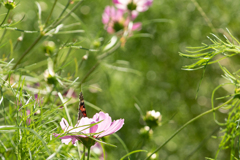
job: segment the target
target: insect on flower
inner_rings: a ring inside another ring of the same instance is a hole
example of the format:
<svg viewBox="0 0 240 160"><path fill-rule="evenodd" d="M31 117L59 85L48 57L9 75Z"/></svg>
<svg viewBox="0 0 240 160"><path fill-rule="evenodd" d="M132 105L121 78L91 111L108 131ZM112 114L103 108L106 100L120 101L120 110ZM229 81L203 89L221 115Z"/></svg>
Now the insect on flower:
<svg viewBox="0 0 240 160"><path fill-rule="evenodd" d="M78 119L79 120L83 117L87 117L86 108L85 107L84 100L82 92L81 92L79 96L79 100L80 100L79 104Z"/></svg>

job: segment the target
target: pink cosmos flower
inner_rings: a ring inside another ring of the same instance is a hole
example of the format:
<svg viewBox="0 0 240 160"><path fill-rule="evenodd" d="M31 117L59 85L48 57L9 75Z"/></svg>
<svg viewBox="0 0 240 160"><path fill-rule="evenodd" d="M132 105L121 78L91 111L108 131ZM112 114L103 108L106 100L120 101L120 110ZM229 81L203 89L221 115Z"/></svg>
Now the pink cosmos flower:
<svg viewBox="0 0 240 160"><path fill-rule="evenodd" d="M130 19L129 17L125 19L123 15L124 15L124 11L119 9L115 9L114 7L107 6L104 11L104 12L102 16L102 21L104 25L105 23L105 27L108 33L114 33L123 30L129 29L130 31L139 30L141 29L141 23L133 23L133 24L130 29L128 26L129 26ZM136 18L137 14L132 14L131 16L131 20L134 20Z"/></svg>
<svg viewBox="0 0 240 160"><path fill-rule="evenodd" d="M116 6L118 9L126 11L127 10L134 12L142 12L146 11L149 7L150 6L152 5L153 0L113 0L113 2Z"/></svg>
<svg viewBox="0 0 240 160"><path fill-rule="evenodd" d="M112 121L112 120L108 113L100 112L101 113L97 113L91 118L85 117L81 118L75 126L74 128L68 124L67 120L63 118L62 119L60 123L60 125L64 131L64 133L68 133L75 134L81 133L78 135L67 135L59 138L62 140L62 143L68 144L71 140L74 145L78 139L79 140L81 138L87 138L90 136L94 137L95 138L100 138L114 133L121 129L124 123L124 119L120 119ZM55 134L54 133L55 137L57 137L61 134ZM94 126L90 127L88 126L92 124L96 124Z"/></svg>

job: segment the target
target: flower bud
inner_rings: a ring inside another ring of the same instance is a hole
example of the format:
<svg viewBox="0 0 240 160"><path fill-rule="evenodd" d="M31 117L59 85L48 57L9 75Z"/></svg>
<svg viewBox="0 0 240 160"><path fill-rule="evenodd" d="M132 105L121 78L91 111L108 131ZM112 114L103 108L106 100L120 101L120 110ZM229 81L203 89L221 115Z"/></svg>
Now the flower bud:
<svg viewBox="0 0 240 160"><path fill-rule="evenodd" d="M158 158L157 154L155 152L150 158L150 160L157 160ZM147 156L148 156L152 153L148 153Z"/></svg>
<svg viewBox="0 0 240 160"><path fill-rule="evenodd" d="M23 40L23 36L19 36L21 37L18 37L17 41L19 41L19 42Z"/></svg>
<svg viewBox="0 0 240 160"><path fill-rule="evenodd" d="M15 2L11 1L13 0L9 0L5 2L4 1L4 6L9 10L14 9L16 6Z"/></svg>
<svg viewBox="0 0 240 160"><path fill-rule="evenodd" d="M145 139L150 139L153 133L153 132L152 128L151 130L149 126L146 126L140 129L140 135Z"/></svg>
<svg viewBox="0 0 240 160"><path fill-rule="evenodd" d="M39 110L38 110L34 113L34 115L38 115L42 112Z"/></svg>
<svg viewBox="0 0 240 160"><path fill-rule="evenodd" d="M88 59L88 55L87 54L82 57L83 60L87 60Z"/></svg>
<svg viewBox="0 0 240 160"><path fill-rule="evenodd" d="M136 10L137 6L135 3L131 2L127 4L127 9L131 11Z"/></svg>
<svg viewBox="0 0 240 160"><path fill-rule="evenodd" d="M124 29L124 24L123 24L120 22L114 22L113 27L114 31L116 32L120 31Z"/></svg>
<svg viewBox="0 0 240 160"><path fill-rule="evenodd" d="M44 73L44 78L47 83L50 84L56 85L58 81L57 80L55 76L54 77L54 73L52 74L51 75L47 69Z"/></svg>
<svg viewBox="0 0 240 160"><path fill-rule="evenodd" d="M101 43L99 40L94 40L93 44L94 48L96 48L100 47Z"/></svg>
<svg viewBox="0 0 240 160"><path fill-rule="evenodd" d="M54 77L48 77L47 79L47 83L50 84L56 85L57 83L57 79Z"/></svg>
<svg viewBox="0 0 240 160"><path fill-rule="evenodd" d="M150 128L156 127L160 125L161 125L162 116L161 116L160 112L157 112L154 110L150 111L147 112L145 117L144 118L145 121Z"/></svg>
<svg viewBox="0 0 240 160"><path fill-rule="evenodd" d="M103 158L103 150L101 144L97 142L98 143L94 143L96 144L91 147L92 152L98 156L100 160Z"/></svg>
<svg viewBox="0 0 240 160"><path fill-rule="evenodd" d="M79 139L83 144L86 148L89 148L95 144L97 142L95 140L87 137L83 138L84 137L80 137Z"/></svg>
<svg viewBox="0 0 240 160"><path fill-rule="evenodd" d="M55 43L52 41L45 41L44 44L44 52L49 55L53 53L55 49Z"/></svg>
<svg viewBox="0 0 240 160"><path fill-rule="evenodd" d="M235 98L240 99L240 88L236 88L235 91L234 99Z"/></svg>

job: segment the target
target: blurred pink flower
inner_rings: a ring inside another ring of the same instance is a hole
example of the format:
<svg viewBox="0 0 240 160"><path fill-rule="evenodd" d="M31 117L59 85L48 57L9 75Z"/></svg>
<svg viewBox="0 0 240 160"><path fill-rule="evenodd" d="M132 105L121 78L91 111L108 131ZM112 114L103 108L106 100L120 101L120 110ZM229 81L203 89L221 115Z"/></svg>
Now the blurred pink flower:
<svg viewBox="0 0 240 160"><path fill-rule="evenodd" d="M68 124L67 120L63 118L62 119L60 123L61 126L64 131L64 133L76 134L80 132L83 134L75 135L68 135L58 138L62 139L62 143L68 144L71 140L74 145L78 139L79 140L81 138L86 138L90 136L94 137L95 138L100 138L114 133L121 129L124 123L124 119L122 119L114 120L112 123L112 120L108 113L100 112L101 113L97 113L91 118L85 117L81 118L75 126L74 128ZM61 134L55 134L54 133L55 137L57 137ZM90 127L88 126L92 124L96 124L94 126Z"/></svg>
<svg viewBox="0 0 240 160"><path fill-rule="evenodd" d="M36 102L39 106L44 102L40 95L41 94L36 94L38 93L34 94L34 99L35 97Z"/></svg>
<svg viewBox="0 0 240 160"><path fill-rule="evenodd" d="M137 12L143 12L147 10L152 4L153 0L113 0L113 2L118 9L125 11L125 10L129 10L133 12L135 15L136 13Z"/></svg>
<svg viewBox="0 0 240 160"><path fill-rule="evenodd" d="M66 96L68 98L77 98L77 95L73 88L69 88L66 92L63 93L63 96Z"/></svg>
<svg viewBox="0 0 240 160"><path fill-rule="evenodd" d="M98 142L96 143L94 143L96 144L92 146L91 149L98 157L99 155L99 160L104 160L104 156L103 149L100 143Z"/></svg>
<svg viewBox="0 0 240 160"><path fill-rule="evenodd" d="M107 6L104 11L103 15L102 16L102 21L105 26L106 29L108 33L114 33L122 30L129 29L130 31L139 30L141 29L141 23L133 23L132 27L129 28L130 18L128 17L125 19L123 15L124 15L124 11L119 9L117 9L113 7ZM134 20L136 18L137 14L132 14L131 19L132 20Z"/></svg>
<svg viewBox="0 0 240 160"><path fill-rule="evenodd" d="M123 14L124 12L120 10L116 9L113 7L107 6L104 11L103 16L102 14L102 19L103 25L104 23L107 31L107 32L112 33L117 32L124 29L124 21Z"/></svg>
<svg viewBox="0 0 240 160"><path fill-rule="evenodd" d="M29 118L27 118L27 124L30 125L31 121L31 119ZM29 116L31 112L29 111L31 110L26 110L27 116Z"/></svg>

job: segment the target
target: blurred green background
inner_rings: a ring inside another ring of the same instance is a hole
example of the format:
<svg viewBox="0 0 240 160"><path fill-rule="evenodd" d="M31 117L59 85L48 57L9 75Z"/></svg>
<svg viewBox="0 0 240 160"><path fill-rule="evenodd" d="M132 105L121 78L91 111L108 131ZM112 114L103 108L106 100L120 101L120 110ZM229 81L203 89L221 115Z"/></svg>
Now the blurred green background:
<svg viewBox="0 0 240 160"><path fill-rule="evenodd" d="M211 95L214 88L224 81L221 77L222 72L216 64L207 67L196 99L198 86L203 74L203 70L191 71L181 70L182 66L192 63L194 61L179 56L179 52L186 52L186 47L193 46L199 46L203 43L211 44L207 37L214 33L222 38L228 28L235 37L239 38L240 13L239 13L240 1L222 0L214 1L202 0L197 2L207 16L205 17L198 9L194 0L154 0L153 5L145 12L139 14L135 21L143 23L142 30L135 33L135 36L129 38L124 47L119 48L114 54L106 58L82 86L85 99L111 115L113 119L124 118L125 123L122 129L117 133L123 140L130 151L144 149L150 152L154 150L163 143L180 127L189 120L207 110L211 109ZM57 49L66 42L81 41L80 45L86 48L94 48L94 43L102 37L105 43L113 36L105 32L101 19L105 6L112 5L112 1L95 0L93 1L83 1L79 8L62 24L82 23L78 26L70 27L71 30L84 29L85 33L69 34L61 34L46 38L39 43L30 54L23 61L21 66L29 65L36 62L47 60L43 49L44 41L54 41ZM208 114L190 125L182 131L163 148L158 153L158 159L171 160L202 159L215 156L220 141L219 132L220 128L213 120L213 114ZM37 8L35 1L21 0L18 6L10 14L10 18L16 21L21 19L25 15L24 20L16 25L17 28L25 30L38 30L37 17ZM161 111L163 125L153 129L153 135L150 140L144 139L139 135L140 129L144 126L139 112L133 105L138 104L144 114L150 110ZM117 144L117 148L106 146L107 159L117 159L126 154L122 146L114 136L110 136L110 143ZM23 41L19 43L15 52L11 55L16 61L26 49L36 38L38 34L31 34L25 33ZM66 62L72 62L62 72L61 76L71 75L74 67L73 59L81 60L87 51L72 49ZM77 74L81 80L97 61L96 56L101 53L90 52L88 58L82 65ZM220 62L231 71L236 71L239 67L239 57L232 58ZM42 8L42 20L46 19L54 0L45 1L38 1ZM7 30L5 42L11 41L15 43L21 32ZM57 17L67 1L59 0L59 4L55 8L52 19ZM217 96L223 96L233 92L230 87L217 92ZM0 50L2 57L10 52L10 42ZM47 63L42 67L32 70L40 76L47 67ZM226 112L217 111L218 120L223 121L226 116ZM220 153L219 159L227 159L230 151L226 150ZM89 118L93 116L97 111L86 105ZM69 108L72 116L76 115L77 103ZM151 37L136 37L140 33L148 33ZM68 49L62 49L58 54L66 56ZM3 5L0 10L1 14L7 12ZM143 159L147 154L141 153L138 158ZM214 30L206 23L208 19L213 26ZM80 92L80 88L76 88L76 93ZM135 154L130 159L137 159ZM94 90L93 86L99 88ZM218 138L211 137L216 135Z"/></svg>

